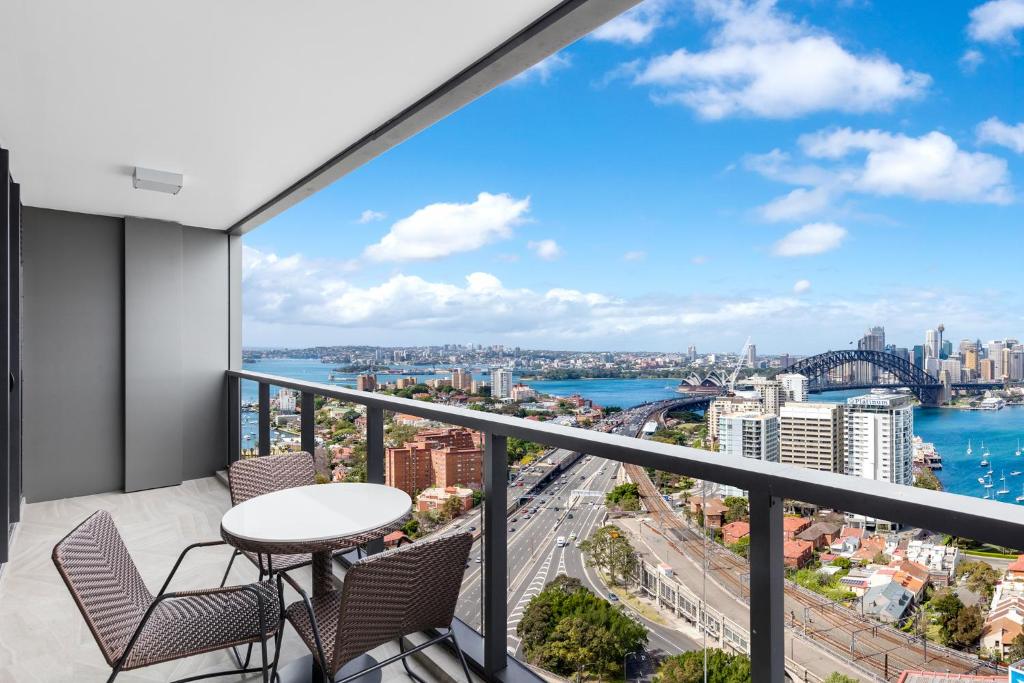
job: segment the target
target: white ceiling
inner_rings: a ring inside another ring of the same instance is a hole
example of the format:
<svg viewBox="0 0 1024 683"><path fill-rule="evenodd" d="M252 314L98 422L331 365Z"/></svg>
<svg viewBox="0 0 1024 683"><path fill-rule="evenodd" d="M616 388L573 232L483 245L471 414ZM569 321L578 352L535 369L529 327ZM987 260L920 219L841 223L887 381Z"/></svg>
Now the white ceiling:
<svg viewBox="0 0 1024 683"><path fill-rule="evenodd" d="M466 67L558 4L556 0L181 0L170 2L128 0L0 0L0 145L11 150L12 167L26 205L108 215L156 218L216 229L227 228ZM131 189L131 169L135 166L184 173L184 188L175 196Z"/></svg>

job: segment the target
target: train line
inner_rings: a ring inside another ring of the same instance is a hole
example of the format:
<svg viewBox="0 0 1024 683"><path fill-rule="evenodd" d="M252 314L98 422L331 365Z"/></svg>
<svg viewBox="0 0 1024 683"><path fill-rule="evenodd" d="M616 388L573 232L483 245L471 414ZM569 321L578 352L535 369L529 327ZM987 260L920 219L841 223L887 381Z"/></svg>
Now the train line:
<svg viewBox="0 0 1024 683"><path fill-rule="evenodd" d="M787 627L793 634L816 644L828 646L835 655L843 657L883 679L895 680L903 670L909 669L973 673L988 665L975 657L932 643L925 644L920 638L860 616L852 610L786 580ZM624 465L626 474L638 487L644 508L663 528L675 532L664 537L677 552L703 565L704 543L702 537L691 530L661 496L644 468L634 465ZM715 573L709 577L733 595L741 596L743 592L742 576L749 575L749 566L743 558L713 543L708 566L714 565Z"/></svg>

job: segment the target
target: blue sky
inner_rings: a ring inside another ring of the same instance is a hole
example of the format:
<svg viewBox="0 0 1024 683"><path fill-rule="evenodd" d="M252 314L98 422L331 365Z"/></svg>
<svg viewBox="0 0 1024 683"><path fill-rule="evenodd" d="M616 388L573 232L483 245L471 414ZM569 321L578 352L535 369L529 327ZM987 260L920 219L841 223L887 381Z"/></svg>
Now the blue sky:
<svg viewBox="0 0 1024 683"><path fill-rule="evenodd" d="M890 341L907 346L922 342L925 329L943 322L949 339L1024 337L1024 305L1020 300L1024 175L1024 0L956 2L649 0L628 13L252 232L245 239L244 312L246 345L502 343L538 348L668 350L738 350L749 335L763 352L809 353L844 346L871 324L885 325Z"/></svg>

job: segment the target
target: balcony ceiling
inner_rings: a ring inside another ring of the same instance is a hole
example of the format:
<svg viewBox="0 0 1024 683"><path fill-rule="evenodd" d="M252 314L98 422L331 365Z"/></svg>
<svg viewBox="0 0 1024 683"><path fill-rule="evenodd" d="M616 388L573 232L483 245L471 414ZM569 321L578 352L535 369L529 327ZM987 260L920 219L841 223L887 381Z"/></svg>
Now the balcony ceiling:
<svg viewBox="0 0 1024 683"><path fill-rule="evenodd" d="M156 218L216 229L229 228L476 61L558 5L558 0L380 0L376 2L236 0L179 0L175 2L0 0L0 145L11 150L13 169L27 205L108 215ZM136 166L184 173L184 189L176 196L132 189L131 170ZM548 40L499 74L500 79L461 97L458 106L563 45ZM633 2L614 0L596 12L611 16ZM428 125L456 107L435 111L416 127Z"/></svg>

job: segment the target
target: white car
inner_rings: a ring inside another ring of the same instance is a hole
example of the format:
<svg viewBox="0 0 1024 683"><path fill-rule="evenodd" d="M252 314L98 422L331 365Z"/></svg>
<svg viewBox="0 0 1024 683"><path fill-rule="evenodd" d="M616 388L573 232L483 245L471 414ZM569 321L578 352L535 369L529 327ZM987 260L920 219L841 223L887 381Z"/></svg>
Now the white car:
<svg viewBox="0 0 1024 683"><path fill-rule="evenodd" d="M564 536L561 536L557 537L556 542L557 547L564 547L566 543L566 540Z"/></svg>

